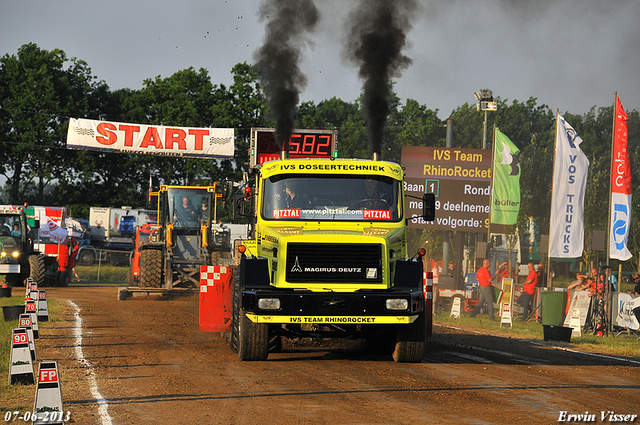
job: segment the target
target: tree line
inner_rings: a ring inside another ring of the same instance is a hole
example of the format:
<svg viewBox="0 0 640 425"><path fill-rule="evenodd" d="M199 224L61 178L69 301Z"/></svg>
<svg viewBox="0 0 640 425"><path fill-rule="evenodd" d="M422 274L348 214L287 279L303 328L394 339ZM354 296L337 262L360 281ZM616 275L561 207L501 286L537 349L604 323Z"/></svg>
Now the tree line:
<svg viewBox="0 0 640 425"><path fill-rule="evenodd" d="M145 79L140 90L124 89L114 90L92 73L88 64L81 59L69 57L60 49L47 51L30 42L20 47L15 55L5 54L0 60L0 173L7 180L0 193L2 203L66 206L75 217L87 217L90 206L120 206L145 207L150 174L163 184L199 185L227 179L238 182L247 168L250 127L273 127L257 68L245 62L236 65L230 70L234 82L228 87L214 82L206 69L187 68L165 78L158 77ZM69 150L65 147L69 117L145 124L190 127L227 127L236 129L235 154L233 160L208 160ZM488 127L496 126L520 148L521 180L521 224L531 217L536 219L542 233L548 233L555 138L555 112L532 97L523 101L497 98L498 110L488 114ZM385 131L382 158L400 163L401 146L446 146L446 119L453 120L453 147L481 149L484 115L476 110L475 104L463 103L442 120L439 109L431 109L412 99L403 100L395 96L390 106L390 113ZM595 107L583 114L561 112L585 142L580 146L590 160L585 209L585 231L607 228L613 110L613 95L611 105ZM302 102L297 109L296 128L337 129L339 133L338 157L369 158L370 154L360 100L347 101L334 97L318 102ZM640 115L635 110L627 111L633 188L637 188L640 169ZM640 247L640 235L633 222L629 247ZM640 210L639 196L634 196L632 217L637 217Z"/></svg>

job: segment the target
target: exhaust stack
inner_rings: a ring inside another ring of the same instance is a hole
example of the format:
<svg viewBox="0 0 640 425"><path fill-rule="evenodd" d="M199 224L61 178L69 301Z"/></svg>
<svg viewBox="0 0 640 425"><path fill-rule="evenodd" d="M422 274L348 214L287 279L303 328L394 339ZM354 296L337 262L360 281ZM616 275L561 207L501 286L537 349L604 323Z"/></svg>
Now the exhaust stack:
<svg viewBox="0 0 640 425"><path fill-rule="evenodd" d="M288 141L290 137L290 135L276 134L275 137L277 146L281 146L282 148L281 152L280 159L283 160L289 159L289 145Z"/></svg>
<svg viewBox="0 0 640 425"><path fill-rule="evenodd" d="M373 154L373 158L371 158L375 161L380 161L382 160L381 156L381 152L379 151L374 151Z"/></svg>

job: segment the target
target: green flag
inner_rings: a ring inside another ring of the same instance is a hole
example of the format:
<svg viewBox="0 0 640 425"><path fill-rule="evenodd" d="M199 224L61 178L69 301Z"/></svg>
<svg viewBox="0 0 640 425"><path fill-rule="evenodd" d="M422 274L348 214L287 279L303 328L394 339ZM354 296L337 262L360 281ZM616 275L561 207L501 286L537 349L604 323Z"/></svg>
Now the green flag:
<svg viewBox="0 0 640 425"><path fill-rule="evenodd" d="M516 224L521 201L520 194L520 184L519 182L521 170L517 157L519 150L508 138L496 128L495 136L494 159L493 185L491 211L491 223L496 224L511 225Z"/></svg>

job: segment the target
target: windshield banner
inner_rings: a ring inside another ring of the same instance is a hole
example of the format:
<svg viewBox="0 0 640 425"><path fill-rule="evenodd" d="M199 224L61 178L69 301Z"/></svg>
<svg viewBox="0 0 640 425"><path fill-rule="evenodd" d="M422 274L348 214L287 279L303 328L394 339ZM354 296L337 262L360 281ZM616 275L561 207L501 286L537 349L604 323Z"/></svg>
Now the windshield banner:
<svg viewBox="0 0 640 425"><path fill-rule="evenodd" d="M387 210L372 210L368 209L360 210L353 210L346 208L327 208L317 209L307 209L291 208L273 209L273 219L292 219L315 220L319 219L342 220L391 220L391 212Z"/></svg>
<svg viewBox="0 0 640 425"><path fill-rule="evenodd" d="M67 139L67 147L73 149L83 149L115 152L203 158L233 158L235 129L229 128L195 128L145 125L70 118Z"/></svg>

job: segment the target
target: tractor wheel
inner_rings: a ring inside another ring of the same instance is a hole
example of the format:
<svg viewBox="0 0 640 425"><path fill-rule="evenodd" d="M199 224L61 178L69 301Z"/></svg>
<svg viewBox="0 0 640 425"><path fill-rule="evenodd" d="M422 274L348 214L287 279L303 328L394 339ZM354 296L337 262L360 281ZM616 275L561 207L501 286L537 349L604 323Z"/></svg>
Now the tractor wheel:
<svg viewBox="0 0 640 425"><path fill-rule="evenodd" d="M408 325L401 325L398 327L396 344L395 349L392 355L395 362L420 363L424 355L426 335L426 325L425 314L423 311L414 322Z"/></svg>
<svg viewBox="0 0 640 425"><path fill-rule="evenodd" d="M45 277L45 258L44 254L36 254L28 257L29 264L30 270L29 277L39 286L37 287L43 286Z"/></svg>
<svg viewBox="0 0 640 425"><path fill-rule="evenodd" d="M162 287L163 280L162 251L155 249L146 249L141 252L140 261L140 286L145 287L155 287L157 288Z"/></svg>

